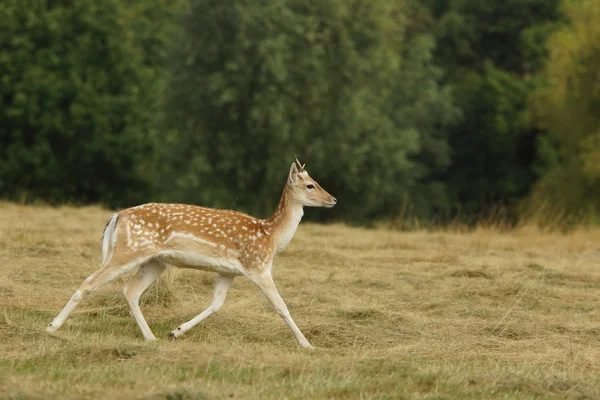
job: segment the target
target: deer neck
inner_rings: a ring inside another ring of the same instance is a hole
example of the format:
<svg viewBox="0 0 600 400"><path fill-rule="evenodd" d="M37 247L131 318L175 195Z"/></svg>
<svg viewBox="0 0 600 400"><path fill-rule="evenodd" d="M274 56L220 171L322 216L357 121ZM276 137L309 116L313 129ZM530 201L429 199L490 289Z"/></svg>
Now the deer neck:
<svg viewBox="0 0 600 400"><path fill-rule="evenodd" d="M294 235L297 228L303 216L303 206L295 201L290 192L287 186L284 189L281 199L277 208L272 216L267 221L271 226L275 243L274 243L276 251L283 250L289 243Z"/></svg>

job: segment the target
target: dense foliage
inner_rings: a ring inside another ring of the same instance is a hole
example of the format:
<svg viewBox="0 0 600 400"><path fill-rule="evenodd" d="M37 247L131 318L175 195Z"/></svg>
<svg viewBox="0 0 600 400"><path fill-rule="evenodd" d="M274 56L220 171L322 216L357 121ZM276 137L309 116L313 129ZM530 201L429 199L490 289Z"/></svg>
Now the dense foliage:
<svg viewBox="0 0 600 400"><path fill-rule="evenodd" d="M555 213L561 213L569 217L592 217L600 215L600 11L598 1L592 0L566 2L564 10L570 22L552 35L548 42L550 57L539 77L539 83L531 99L529 119L532 124L548 134L540 138L538 145L539 153L536 171L541 179L536 183L531 199L533 208L543 204Z"/></svg>
<svg viewBox="0 0 600 400"><path fill-rule="evenodd" d="M0 4L0 190L4 197L28 200L40 198L49 201L103 202L118 205L145 200L150 192L150 176L146 173L156 151L152 137L156 82L160 76L166 45L162 33L167 30L158 21L173 7L170 1L125 3L118 0L88 1L69 0L57 1L23 0L3 0Z"/></svg>
<svg viewBox="0 0 600 400"><path fill-rule="evenodd" d="M480 217L501 205L514 217L517 204L527 198L534 208L546 203L566 213L597 212L599 168L598 29L599 0L565 1L561 7L558 0L271 0L179 0L175 1L61 0L5 0L0 3L0 190L4 199L93 202L122 206L150 200L183 201L219 207L231 207L266 216L277 202L290 163L296 155L318 181L341 200L333 211L308 215L364 223L382 218L434 220Z"/></svg>
<svg viewBox="0 0 600 400"><path fill-rule="evenodd" d="M184 38L174 56L175 66L167 99L169 124L177 133L172 136L171 158L177 166L175 191L186 201L199 201L225 207L235 202L237 206L264 215L276 205L291 160L297 155L329 191L349 201L341 202L335 212L358 220L397 212L400 204L418 191L435 192L435 183L428 180L431 170L447 166L449 162L445 141L440 139L436 128L445 124L451 113L451 98L437 83L440 74L431 64L432 40L417 38L407 43L404 39L404 18L398 1L290 0L269 2L228 0L196 0L184 23Z"/></svg>
<svg viewBox="0 0 600 400"><path fill-rule="evenodd" d="M432 15L427 29L435 35L437 43L435 55L436 62L446 73L444 82L452 86L456 104L462 113L460 119L448 129L448 143L452 151L452 164L443 179L449 192L451 206L460 208L462 214L480 216L499 206L511 206L527 193L535 178L531 166L535 156L535 141L538 131L524 124L522 114L532 87L530 76L542 66L546 53L544 42L559 18L558 0L517 0L495 1L445 0L430 0L427 4Z"/></svg>

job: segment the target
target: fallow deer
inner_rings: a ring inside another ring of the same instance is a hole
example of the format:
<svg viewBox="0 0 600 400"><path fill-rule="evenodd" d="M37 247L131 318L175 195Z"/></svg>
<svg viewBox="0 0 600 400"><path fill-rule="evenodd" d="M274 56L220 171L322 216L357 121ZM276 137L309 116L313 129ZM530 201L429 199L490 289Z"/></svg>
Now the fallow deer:
<svg viewBox="0 0 600 400"><path fill-rule="evenodd" d="M290 242L301 220L304 206L332 208L338 201L309 176L297 159L291 166L279 205L272 216L267 219L258 219L236 211L215 209L181 204L150 203L123 210L113 215L105 227L102 238L102 263L100 269L87 278L59 314L46 328L50 333L59 329L83 298L103 285L138 267L138 272L125 286L122 291L130 310L147 341L156 339L140 310L139 303L140 296L161 275L168 265L218 273L211 304L197 316L172 331L170 337L178 337L221 308L235 276L245 276L257 285L292 331L301 346L307 348L313 348L293 320L273 281L271 271L274 256Z"/></svg>

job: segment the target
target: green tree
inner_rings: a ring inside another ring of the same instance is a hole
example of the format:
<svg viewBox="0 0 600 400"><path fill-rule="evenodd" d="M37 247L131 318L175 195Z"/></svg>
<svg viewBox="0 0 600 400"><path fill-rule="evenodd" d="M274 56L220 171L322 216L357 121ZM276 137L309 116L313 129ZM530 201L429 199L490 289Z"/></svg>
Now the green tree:
<svg viewBox="0 0 600 400"><path fill-rule="evenodd" d="M446 146L437 129L451 117L450 94L438 86L440 72L431 65L432 41L421 38L406 46L403 30L405 19L401 1L372 0L280 0L269 2L254 0L195 0L184 22L184 32L172 57L173 65L166 103L169 131L164 164L170 166L175 189L170 198L223 207L236 207L266 216L275 206L290 163L295 155L307 163L307 169L340 201L333 215L355 222L396 213L419 192L424 192L426 177L431 173L427 167L436 170L447 164ZM422 83L429 91L412 91Z"/></svg>
<svg viewBox="0 0 600 400"><path fill-rule="evenodd" d="M406 199L400 199L402 203L406 203L408 215L424 220L438 219L446 214L452 205L448 193L448 188L444 179L445 172L450 165L452 152L448 142L448 130L460 117L453 94L448 85L442 85L443 71L434 64L435 39L425 32L407 36L402 54L402 60L394 92L389 102L393 109L390 113L397 126L402 129L413 130L418 134L420 147L418 152L410 157L415 166L412 185L407 188ZM392 197L389 209L393 215L397 209L399 197Z"/></svg>
<svg viewBox="0 0 600 400"><path fill-rule="evenodd" d="M548 133L539 138L540 150L536 169L541 179L536 185L529 205L536 208L544 205L555 211L568 216L600 215L600 28L600 8L596 0L564 1L564 10L570 22L550 37L547 45L550 52L550 57L544 69L538 76L538 86L531 98L529 110L529 121L537 128Z"/></svg>
<svg viewBox="0 0 600 400"><path fill-rule="evenodd" d="M151 180L148 167L153 161L154 149L152 131L157 86L166 54L163 49L179 3L165 1L121 2L117 0L65 0L61 1L27 0L3 0L0 4L0 191L4 197L30 200L40 198L49 201L104 202L119 206L148 199Z"/></svg>
<svg viewBox="0 0 600 400"><path fill-rule="evenodd" d="M557 0L517 0L495 1L445 0L429 0L412 6L415 16L413 29L419 31L432 31L436 40L435 61L445 72L443 83L451 86L461 115L455 124L447 130L448 142L452 150L452 164L441 178L447 185L450 203L454 203L463 216L481 216L497 205L513 206L518 200L527 194L535 178L532 168L538 131L523 124L522 112L532 87L529 77L541 68L547 55L545 40L561 17Z"/></svg>

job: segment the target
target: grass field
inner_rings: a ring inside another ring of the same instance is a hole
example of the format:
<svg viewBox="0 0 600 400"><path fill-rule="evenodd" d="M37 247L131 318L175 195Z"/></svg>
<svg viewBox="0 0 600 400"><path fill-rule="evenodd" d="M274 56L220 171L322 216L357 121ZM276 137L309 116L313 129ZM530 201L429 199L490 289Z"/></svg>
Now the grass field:
<svg viewBox="0 0 600 400"><path fill-rule="evenodd" d="M66 208L26 207L0 202L0 398L19 399L53 398L170 399L256 398L267 399L345 398L368 399L421 398L425 399L600 398L600 231L578 231L565 235L524 228L504 233L493 229L479 229L469 232L401 232L303 224L288 249L276 258L273 275L295 321L317 350L301 350L290 331L253 284L240 277L235 281L223 309L177 340L167 340L168 333L209 305L215 275L199 272L174 270L142 297L142 310L159 341L146 344L120 293L123 280L106 286L84 301L62 328L51 336L44 330L82 281L99 266L101 232L110 213L99 208Z"/></svg>

